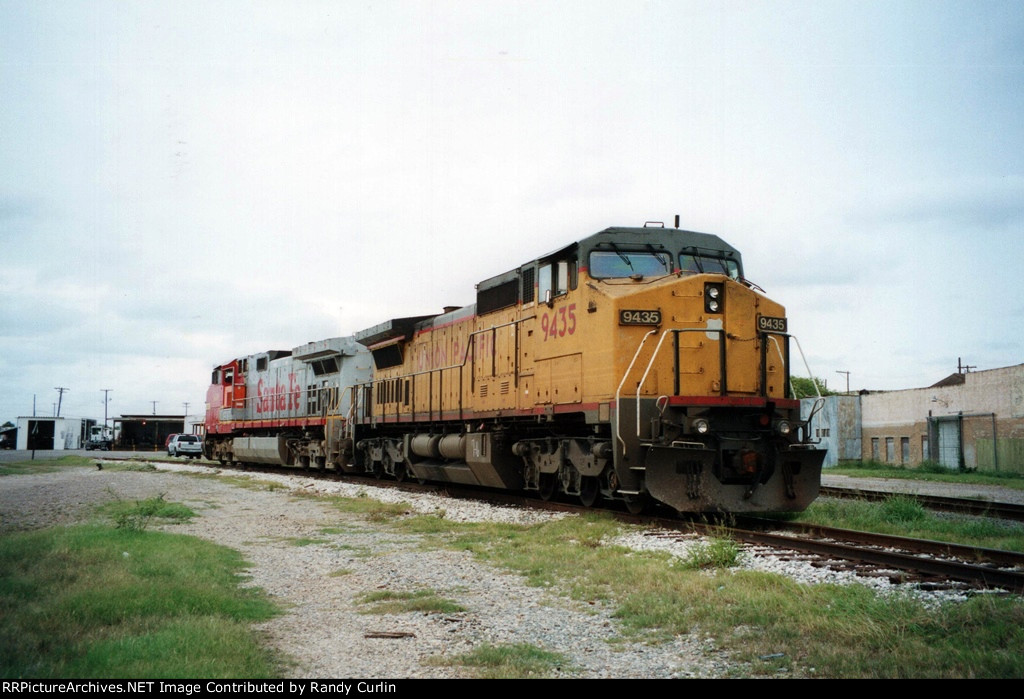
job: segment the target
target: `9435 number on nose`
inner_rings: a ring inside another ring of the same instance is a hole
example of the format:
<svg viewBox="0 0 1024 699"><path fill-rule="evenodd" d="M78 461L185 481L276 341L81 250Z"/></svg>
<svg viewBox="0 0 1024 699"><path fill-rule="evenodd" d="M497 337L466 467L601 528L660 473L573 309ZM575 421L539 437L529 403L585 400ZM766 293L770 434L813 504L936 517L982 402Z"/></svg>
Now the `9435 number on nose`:
<svg viewBox="0 0 1024 699"><path fill-rule="evenodd" d="M648 310L640 309L636 310L628 309L621 309L619 312L619 321L620 325L660 325L662 321L662 316L661 311L656 309Z"/></svg>
<svg viewBox="0 0 1024 699"><path fill-rule="evenodd" d="M759 331L769 332L788 333L787 319L783 317L758 316L757 322Z"/></svg>

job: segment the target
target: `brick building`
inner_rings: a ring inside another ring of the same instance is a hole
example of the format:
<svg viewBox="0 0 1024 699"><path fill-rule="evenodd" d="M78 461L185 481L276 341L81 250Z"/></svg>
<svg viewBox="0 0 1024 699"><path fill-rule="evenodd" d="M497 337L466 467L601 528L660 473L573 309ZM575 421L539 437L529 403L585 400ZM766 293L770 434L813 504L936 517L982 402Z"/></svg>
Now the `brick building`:
<svg viewBox="0 0 1024 699"><path fill-rule="evenodd" d="M925 460L936 461L950 468L1024 471L1024 364L1009 367L975 372L956 373L927 388L882 392L865 392L861 394L861 428L862 458L898 465L914 466Z"/></svg>

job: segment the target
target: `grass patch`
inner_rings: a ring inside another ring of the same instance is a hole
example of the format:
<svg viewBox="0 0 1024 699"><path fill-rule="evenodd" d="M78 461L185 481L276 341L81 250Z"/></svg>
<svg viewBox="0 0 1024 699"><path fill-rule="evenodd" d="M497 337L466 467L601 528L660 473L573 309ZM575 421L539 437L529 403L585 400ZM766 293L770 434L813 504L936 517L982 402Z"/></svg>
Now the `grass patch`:
<svg viewBox="0 0 1024 699"><path fill-rule="evenodd" d="M259 590L240 587L245 563L239 552L195 538L155 531L143 532L92 525L9 534L0 539L0 656L0 675L6 678L112 678L272 677L280 673L278 662L257 644L248 624L272 617L277 611Z"/></svg>
<svg viewBox="0 0 1024 699"><path fill-rule="evenodd" d="M326 535L339 535L352 533L358 531L358 528L354 527L336 526L329 527L322 527L319 532Z"/></svg>
<svg viewBox="0 0 1024 699"><path fill-rule="evenodd" d="M896 535L932 539L979 547L1024 552L1024 523L995 520L989 518L938 513L926 509L911 496L895 495L878 502L856 499L821 498L801 513L784 515L785 520Z"/></svg>
<svg viewBox="0 0 1024 699"><path fill-rule="evenodd" d="M479 677L485 679L518 679L551 677L556 670L566 667L568 659L561 654L545 650L529 644L520 644L494 645L486 644L468 653L449 660L436 661L448 665L458 665L478 668Z"/></svg>
<svg viewBox="0 0 1024 699"><path fill-rule="evenodd" d="M602 513L532 524L456 523L420 514L392 522L396 529L430 535L435 544L470 551L480 559L520 573L528 583L591 604L609 604L627 636L656 642L700 630L747 665L752 676L773 676L781 672L794 676L875 678L906 677L930 678L1024 677L1024 605L1019 598L976 597L968 601L927 604L905 595L883 596L864 586L802 585L782 576L728 567L734 561L733 546L712 541L696 566L659 552L641 552L606 544L624 528ZM915 508L897 503L881 509L883 519L918 522L921 516Z"/></svg>
<svg viewBox="0 0 1024 699"><path fill-rule="evenodd" d="M329 543L329 541L325 539L312 538L308 537L295 537L287 540L293 545L299 547Z"/></svg>
<svg viewBox="0 0 1024 699"><path fill-rule="evenodd" d="M366 614L398 614L411 612L432 613L456 613L465 611L465 608L451 600L440 597L434 590L425 589L410 592L380 591L364 594L357 599L357 603L373 605L360 613Z"/></svg>
<svg viewBox="0 0 1024 699"><path fill-rule="evenodd" d="M736 566L739 560L740 548L736 542L730 539L722 538L713 538L704 543L698 543L691 547L688 555L682 565L687 568L696 569L726 568Z"/></svg>
<svg viewBox="0 0 1024 699"><path fill-rule="evenodd" d="M412 510L410 505L404 502L394 503L387 503L371 498L365 493L361 492L357 497L353 498L334 497L330 499L337 508L343 512L363 515L369 520L375 522L387 522L408 515Z"/></svg>
<svg viewBox="0 0 1024 699"><path fill-rule="evenodd" d="M959 484L990 485L1024 490L1024 474L1010 471L966 471L950 470L933 461L926 461L915 467L910 468L868 460L860 462L845 462L839 466L823 470L823 475L844 475L856 477L875 477Z"/></svg>
<svg viewBox="0 0 1024 699"><path fill-rule="evenodd" d="M252 478L242 475L229 475L218 472L208 473L187 471L180 474L189 477L203 479L212 479L217 480L226 484L251 490L264 491L288 490L288 486L276 481L256 478Z"/></svg>
<svg viewBox="0 0 1024 699"><path fill-rule="evenodd" d="M152 464L147 462L133 461L111 461L102 463L103 470L119 472L125 471L136 472L155 472L159 469Z"/></svg>
<svg viewBox="0 0 1024 699"><path fill-rule="evenodd" d="M31 459L0 464L0 476L13 475L23 475L54 472L71 468L95 467L95 460L78 455L66 455L55 459Z"/></svg>
<svg viewBox="0 0 1024 699"><path fill-rule="evenodd" d="M167 501L162 493L158 495L144 500L128 501L119 498L112 502L100 507L100 512L110 517L113 521L116 528L134 531L144 531L154 519L164 522L171 522L178 523L187 521L195 516L195 512L183 504Z"/></svg>

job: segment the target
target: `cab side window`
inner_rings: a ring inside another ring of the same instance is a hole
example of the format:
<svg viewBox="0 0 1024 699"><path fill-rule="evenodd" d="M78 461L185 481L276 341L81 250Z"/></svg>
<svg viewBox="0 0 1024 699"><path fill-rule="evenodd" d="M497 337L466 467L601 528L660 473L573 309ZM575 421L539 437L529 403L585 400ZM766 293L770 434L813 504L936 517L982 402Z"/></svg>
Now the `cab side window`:
<svg viewBox="0 0 1024 699"><path fill-rule="evenodd" d="M575 260L562 260L564 261L548 262L541 265L538 271L538 298L543 301L549 298L548 291L551 298L566 294L571 289L575 289L577 280Z"/></svg>

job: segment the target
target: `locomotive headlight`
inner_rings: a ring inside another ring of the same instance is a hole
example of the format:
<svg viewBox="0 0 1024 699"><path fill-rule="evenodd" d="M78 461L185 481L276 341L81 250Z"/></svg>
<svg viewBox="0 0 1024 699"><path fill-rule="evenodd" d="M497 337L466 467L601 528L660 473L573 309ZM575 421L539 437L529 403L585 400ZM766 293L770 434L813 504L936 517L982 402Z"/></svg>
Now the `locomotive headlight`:
<svg viewBox="0 0 1024 699"><path fill-rule="evenodd" d="M704 286L705 312L709 313L719 313L723 312L724 295L724 289L722 285L717 283L706 283Z"/></svg>
<svg viewBox="0 0 1024 699"><path fill-rule="evenodd" d="M776 423L776 430L780 435L785 436L789 435L792 430L792 426L787 420L782 420Z"/></svg>
<svg viewBox="0 0 1024 699"><path fill-rule="evenodd" d="M703 435L708 433L710 428L707 420L703 419L696 419L692 424L693 429L699 434Z"/></svg>

